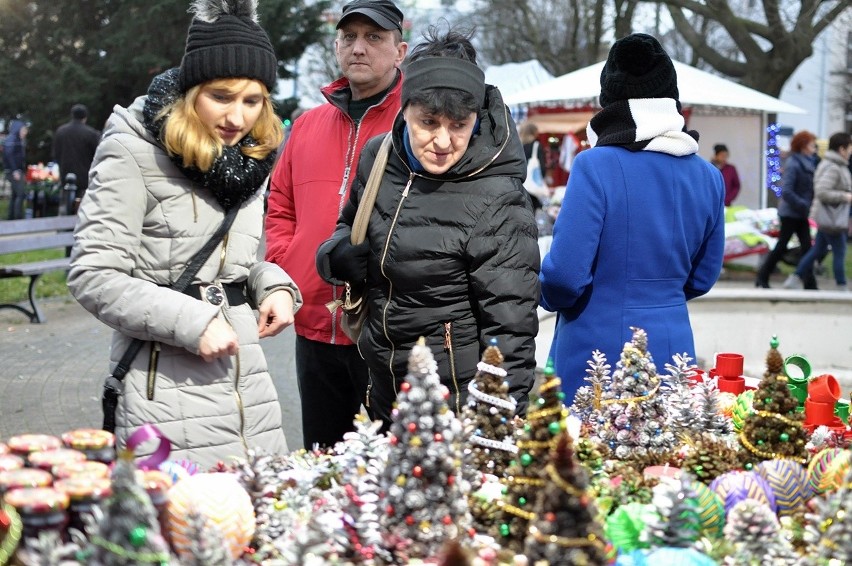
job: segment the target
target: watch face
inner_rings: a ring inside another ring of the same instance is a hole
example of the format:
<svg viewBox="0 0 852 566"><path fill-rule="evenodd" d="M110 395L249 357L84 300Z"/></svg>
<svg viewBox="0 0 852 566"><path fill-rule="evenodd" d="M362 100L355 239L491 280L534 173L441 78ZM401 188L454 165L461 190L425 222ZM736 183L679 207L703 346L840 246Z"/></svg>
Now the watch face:
<svg viewBox="0 0 852 566"><path fill-rule="evenodd" d="M224 295L222 289L217 286L212 285L205 288L205 298L207 302L213 305L218 306L222 304L224 299Z"/></svg>

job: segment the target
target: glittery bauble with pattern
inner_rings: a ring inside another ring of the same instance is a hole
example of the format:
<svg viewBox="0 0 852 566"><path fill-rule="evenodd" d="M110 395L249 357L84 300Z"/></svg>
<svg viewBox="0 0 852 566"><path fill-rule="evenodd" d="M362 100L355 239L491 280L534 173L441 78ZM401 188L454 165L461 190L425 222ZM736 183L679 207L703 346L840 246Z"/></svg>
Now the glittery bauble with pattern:
<svg viewBox="0 0 852 566"><path fill-rule="evenodd" d="M190 547L188 517L190 511L194 509L203 517L218 528L232 557L236 559L243 554L245 546L249 544L254 533L256 524L253 506L249 495L233 474L221 473L203 473L185 478L175 484L168 492L167 521L172 543L182 559L189 561L188 551Z"/></svg>
<svg viewBox="0 0 852 566"><path fill-rule="evenodd" d="M710 489L717 493L724 503L726 513L730 511L736 503L747 498L756 500L769 506L774 513L777 509L774 494L767 482L760 476L753 472L732 471L716 478L710 485Z"/></svg>
<svg viewBox="0 0 852 566"><path fill-rule="evenodd" d="M739 432L742 430L746 417L754 412L753 405L753 398L756 390L747 390L739 395L732 411L732 421L735 431Z"/></svg>
<svg viewBox="0 0 852 566"><path fill-rule="evenodd" d="M775 497L779 516L794 515L812 496L812 490L808 482L808 473L804 466L795 461L786 459L774 459L761 462L754 471L765 480L770 487Z"/></svg>

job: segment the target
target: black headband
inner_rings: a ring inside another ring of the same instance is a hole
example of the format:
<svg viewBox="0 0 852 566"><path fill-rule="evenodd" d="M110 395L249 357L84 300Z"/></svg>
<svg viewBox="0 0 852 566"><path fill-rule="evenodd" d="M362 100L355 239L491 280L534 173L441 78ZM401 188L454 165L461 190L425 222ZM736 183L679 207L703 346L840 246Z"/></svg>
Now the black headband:
<svg viewBox="0 0 852 566"><path fill-rule="evenodd" d="M454 57L427 57L410 63L405 70L401 98L403 108L407 105L415 92L433 88L447 88L459 90L471 94L480 106L485 100L485 91L484 72L475 64L465 60Z"/></svg>

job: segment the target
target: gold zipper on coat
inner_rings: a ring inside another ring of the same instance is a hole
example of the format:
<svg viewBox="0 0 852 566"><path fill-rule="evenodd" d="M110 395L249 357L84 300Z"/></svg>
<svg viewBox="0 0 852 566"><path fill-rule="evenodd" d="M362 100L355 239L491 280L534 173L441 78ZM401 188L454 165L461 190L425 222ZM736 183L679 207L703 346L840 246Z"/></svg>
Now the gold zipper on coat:
<svg viewBox="0 0 852 566"><path fill-rule="evenodd" d="M149 356L149 364L147 378L147 399L150 401L154 400L156 379L159 353L161 348L159 342L153 342L151 348Z"/></svg>
<svg viewBox="0 0 852 566"><path fill-rule="evenodd" d="M461 415L460 406L460 392L457 380L452 339L452 322L444 322L444 350L448 353L450 369L453 385L455 392L455 409L456 415Z"/></svg>
<svg viewBox="0 0 852 566"><path fill-rule="evenodd" d="M389 287L387 300L382 315L383 332L386 339L390 345L390 355L388 361L388 367L392 377L394 393L397 394L396 376L393 370L393 361L395 354L395 346L389 337L387 323L387 311L392 299L393 293L393 285L389 278L384 272L385 262L394 228L395 228L401 209L408 194L414 177L413 173L411 173L403 191L392 221L389 228L380 263L380 270L382 274L388 282Z"/></svg>

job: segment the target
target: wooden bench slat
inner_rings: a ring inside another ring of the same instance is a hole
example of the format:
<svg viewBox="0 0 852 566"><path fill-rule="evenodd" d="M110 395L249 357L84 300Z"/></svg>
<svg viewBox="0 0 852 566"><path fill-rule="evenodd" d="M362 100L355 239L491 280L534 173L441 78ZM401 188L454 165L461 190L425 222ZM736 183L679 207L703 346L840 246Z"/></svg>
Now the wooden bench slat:
<svg viewBox="0 0 852 566"><path fill-rule="evenodd" d="M14 253L72 246L74 242L73 232L45 233L33 234L22 237L8 238L0 238L0 254Z"/></svg>
<svg viewBox="0 0 852 566"><path fill-rule="evenodd" d="M0 278L4 278L22 276L29 276L64 269L68 269L70 265L70 258L65 257L50 260L2 266L0 266Z"/></svg>
<svg viewBox="0 0 852 566"><path fill-rule="evenodd" d="M55 217L49 217L13 220L0 222L0 236L5 236L25 234L44 231L72 230L76 227L77 216L57 216Z"/></svg>

